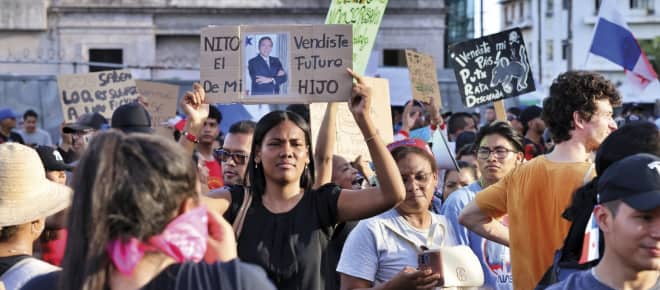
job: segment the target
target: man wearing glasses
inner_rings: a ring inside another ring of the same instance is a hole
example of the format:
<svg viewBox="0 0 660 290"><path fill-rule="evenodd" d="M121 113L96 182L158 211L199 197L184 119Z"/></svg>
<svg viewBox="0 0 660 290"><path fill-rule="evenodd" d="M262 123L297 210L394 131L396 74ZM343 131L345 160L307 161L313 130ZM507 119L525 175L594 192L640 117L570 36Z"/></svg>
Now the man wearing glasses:
<svg viewBox="0 0 660 290"><path fill-rule="evenodd" d="M477 181L452 193L442 205L440 213L445 216L452 225L458 243L469 246L480 260L484 274L484 289L512 289L512 284L509 249L503 245L487 240L459 224L458 219L461 212L468 203L473 200L479 191L497 182L521 164L524 159L523 152L523 137L507 123L496 121L481 128L475 141L477 145L477 158L478 168L481 173L481 178ZM498 221L505 223L506 215Z"/></svg>
<svg viewBox="0 0 660 290"><path fill-rule="evenodd" d="M487 239L510 247L514 289L534 289L546 270L552 263L555 251L562 246L571 224L560 216L569 204L574 191L593 177L591 154L599 147L601 142L617 127L612 117L613 107L620 104L621 97L612 83L596 73L581 71L569 71L558 76L551 85L549 97L544 100L542 116L556 143L554 150L548 154L539 156L515 169L496 183L479 192L473 201L465 207L459 218L460 223ZM508 214L509 227L504 226L498 219Z"/></svg>
<svg viewBox="0 0 660 290"><path fill-rule="evenodd" d="M217 149L215 152L218 159L221 163L224 182L226 186L243 185L243 180L247 167L247 163L250 153L253 135L256 124L251 121L239 121L231 126L228 133L225 137L222 149Z"/></svg>

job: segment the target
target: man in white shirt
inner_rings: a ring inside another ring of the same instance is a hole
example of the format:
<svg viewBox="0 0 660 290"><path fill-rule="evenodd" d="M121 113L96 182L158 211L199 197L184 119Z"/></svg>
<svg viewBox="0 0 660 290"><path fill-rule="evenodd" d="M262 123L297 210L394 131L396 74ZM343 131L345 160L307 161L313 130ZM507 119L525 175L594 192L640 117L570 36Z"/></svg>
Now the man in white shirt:
<svg viewBox="0 0 660 290"><path fill-rule="evenodd" d="M20 133L26 145L30 145L34 144L48 146L53 146L52 138L48 132L44 130L37 128L38 114L34 110L30 109L24 113L23 117L24 123L23 128Z"/></svg>

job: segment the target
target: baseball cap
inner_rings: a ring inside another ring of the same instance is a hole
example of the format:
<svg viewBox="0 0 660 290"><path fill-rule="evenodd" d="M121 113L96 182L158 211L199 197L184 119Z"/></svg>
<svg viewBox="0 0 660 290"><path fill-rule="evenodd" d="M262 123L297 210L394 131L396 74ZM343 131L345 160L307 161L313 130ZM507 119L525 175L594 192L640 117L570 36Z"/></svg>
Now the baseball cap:
<svg viewBox="0 0 660 290"><path fill-rule="evenodd" d="M641 211L645 211L652 210L660 206L660 158L654 155L645 153L640 153L627 157L614 163L609 167L605 171L601 177L599 177L597 187L599 204L616 200L621 200L634 209Z"/></svg>
<svg viewBox="0 0 660 290"><path fill-rule="evenodd" d="M6 107L0 109L0 121L10 118L16 119L17 117L16 113L10 108Z"/></svg>
<svg viewBox="0 0 660 290"><path fill-rule="evenodd" d="M113 113L111 120L111 124L112 128L118 129L126 133L150 133L153 131L151 127L151 118L148 112L141 104L135 102L119 106Z"/></svg>
<svg viewBox="0 0 660 290"><path fill-rule="evenodd" d="M536 118L540 118L542 113L542 108L538 107L540 106L533 105L524 109L520 114L519 120L524 124Z"/></svg>
<svg viewBox="0 0 660 290"><path fill-rule="evenodd" d="M107 126L108 123L105 117L104 117L99 113L89 113L81 116L75 123L69 124L63 127L63 133L72 133L89 130L100 130Z"/></svg>
<svg viewBox="0 0 660 290"><path fill-rule="evenodd" d="M45 170L50 171L72 171L74 167L65 163L63 158L59 151L52 147L48 146L36 146L35 148L44 166Z"/></svg>
<svg viewBox="0 0 660 290"><path fill-rule="evenodd" d="M430 157L434 158L434 156L432 152L427 143L422 140L414 138L408 138L410 139L405 139L391 143L387 146L388 151L392 152L395 149L399 147L406 146L415 147L421 149L426 153L427 153L431 156Z"/></svg>

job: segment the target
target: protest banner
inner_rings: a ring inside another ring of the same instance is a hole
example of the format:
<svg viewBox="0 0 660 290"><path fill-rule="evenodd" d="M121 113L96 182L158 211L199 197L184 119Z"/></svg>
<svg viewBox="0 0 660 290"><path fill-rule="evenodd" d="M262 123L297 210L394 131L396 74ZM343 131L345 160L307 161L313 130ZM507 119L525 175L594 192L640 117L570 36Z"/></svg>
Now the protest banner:
<svg viewBox="0 0 660 290"><path fill-rule="evenodd" d="M407 64L411 83L413 98L430 104L431 99L435 99L435 104L441 107L442 105L435 63L432 56L410 50L405 50Z"/></svg>
<svg viewBox="0 0 660 290"><path fill-rule="evenodd" d="M519 28L509 30L452 45L449 48L450 61L453 67L465 107L472 107L534 91L535 87L531 69L528 59L524 41Z"/></svg>
<svg viewBox="0 0 660 290"><path fill-rule="evenodd" d="M346 102L338 104L336 120L337 124L335 154L340 155L350 160L354 160L357 156L362 155L364 159L371 160L367 145L361 132L350 111ZM364 77L366 84L372 87L373 97L371 108L371 116L383 141L387 144L393 142L393 134L389 90L389 80L382 78ZM310 123L312 134L312 138L313 148L315 148L320 126L324 116L327 105L327 103L314 103L309 105L310 111Z"/></svg>
<svg viewBox="0 0 660 290"><path fill-rule="evenodd" d="M353 70L360 74L364 74L367 66L372 49L376 39L380 24L386 8L388 0L372 0L368 1L356 0L332 0L325 22L327 24L348 24L352 25L353 30Z"/></svg>
<svg viewBox="0 0 660 290"><path fill-rule="evenodd" d="M234 102L252 104L266 103L275 104L282 103L286 104L337 101L345 101L350 94L352 80L346 69L352 67L352 31L349 25L259 25L255 26L231 26L202 28L201 37L200 68L202 84L210 103L230 103Z"/></svg>
<svg viewBox="0 0 660 290"><path fill-rule="evenodd" d="M179 93L179 86L170 84L147 81L139 80L135 80L139 95L147 99L147 109L151 118L151 122L156 134L168 138L172 138L172 130L168 128L166 123L168 119L176 115L178 97Z"/></svg>
<svg viewBox="0 0 660 290"><path fill-rule="evenodd" d="M59 75L57 78L60 101L65 123L75 122L80 116L89 113L98 112L106 118L110 119L115 109L120 106L135 101L138 96L135 82L132 78L130 71L126 70L114 70L112 71L107 71L83 74Z"/></svg>

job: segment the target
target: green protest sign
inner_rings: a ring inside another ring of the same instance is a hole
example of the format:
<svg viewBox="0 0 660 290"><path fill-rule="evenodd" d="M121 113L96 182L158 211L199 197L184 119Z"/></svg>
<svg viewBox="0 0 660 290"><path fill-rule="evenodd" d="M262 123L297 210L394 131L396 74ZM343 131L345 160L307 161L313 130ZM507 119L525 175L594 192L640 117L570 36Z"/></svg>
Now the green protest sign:
<svg viewBox="0 0 660 290"><path fill-rule="evenodd" d="M387 5L388 0L333 0L330 6L326 19L326 24L352 24L353 34L353 70L360 74L364 74L377 34L379 27Z"/></svg>

